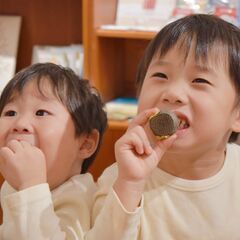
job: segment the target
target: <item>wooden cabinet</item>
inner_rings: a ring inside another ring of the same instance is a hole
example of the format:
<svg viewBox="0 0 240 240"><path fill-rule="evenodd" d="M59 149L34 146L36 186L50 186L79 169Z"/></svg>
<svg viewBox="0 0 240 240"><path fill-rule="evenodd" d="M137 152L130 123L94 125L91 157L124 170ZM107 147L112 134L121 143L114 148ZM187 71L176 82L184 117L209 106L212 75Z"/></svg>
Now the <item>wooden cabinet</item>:
<svg viewBox="0 0 240 240"><path fill-rule="evenodd" d="M149 42L156 33L152 32L134 31L106 30L101 29L101 25L114 24L115 20L117 5L117 0L83 0L83 40L85 52L85 65L84 70L86 78L90 79L102 95L105 102L115 98L124 96L129 97L136 97L135 78L137 67L145 49ZM127 126L127 122L109 122L109 126L101 151L91 169L91 171L96 179L103 169L115 161L114 158L114 143L124 132Z"/></svg>

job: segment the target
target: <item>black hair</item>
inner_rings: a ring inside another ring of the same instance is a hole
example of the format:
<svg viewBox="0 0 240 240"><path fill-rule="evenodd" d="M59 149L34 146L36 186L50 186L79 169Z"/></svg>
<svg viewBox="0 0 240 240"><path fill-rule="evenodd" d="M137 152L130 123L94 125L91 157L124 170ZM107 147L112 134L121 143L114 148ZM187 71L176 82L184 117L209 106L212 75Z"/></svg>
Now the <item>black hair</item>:
<svg viewBox="0 0 240 240"><path fill-rule="evenodd" d="M84 133L91 133L95 128L99 133L99 142L96 151L88 158L83 161L81 173L85 173L93 162L99 150L105 130L107 126L107 119L105 111L103 109L103 102L97 90L92 86L88 80L82 79L69 68L62 67L53 63L36 63L18 72L7 84L3 90L0 99L0 114L2 114L3 108L11 99L14 94L22 92L25 85L31 81L36 81L38 89L41 94L44 94L41 85L44 78L48 79L52 87L53 92L58 99L65 105L73 120L77 137Z"/></svg>
<svg viewBox="0 0 240 240"><path fill-rule="evenodd" d="M138 92L140 92L147 70L154 56L162 57L171 49L178 44L182 51L185 51L185 56L187 57L191 47L194 43L195 56L196 62L207 63L210 57L209 52L211 53L212 49L217 49L221 53L226 53L226 59L217 59L220 61L226 62L226 67L233 82L238 94L240 90L240 31L238 27L214 15L206 14L194 14L179 19L166 25L153 39L149 44L139 65L136 78ZM233 142L237 140L238 133L232 132L228 142Z"/></svg>

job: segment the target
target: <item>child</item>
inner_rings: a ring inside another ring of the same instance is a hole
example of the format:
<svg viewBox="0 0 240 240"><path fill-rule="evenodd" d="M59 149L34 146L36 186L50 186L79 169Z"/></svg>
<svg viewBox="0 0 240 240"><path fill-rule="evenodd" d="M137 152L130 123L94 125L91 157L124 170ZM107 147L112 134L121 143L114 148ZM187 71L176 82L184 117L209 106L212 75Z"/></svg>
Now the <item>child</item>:
<svg viewBox="0 0 240 240"><path fill-rule="evenodd" d="M151 42L142 60L137 77L137 82L140 89L139 102L139 114L130 124L128 130L116 143L115 150L117 164L107 169L99 179L99 188L93 213L93 218L97 221L105 211L106 205L112 204L115 214L123 216L119 224L122 228L115 239L142 239L146 240L195 239L213 240L240 239L240 147L232 143L240 130L240 30L236 27L215 16L201 14L188 16L171 23L164 27ZM181 122L177 132L166 140L160 141L151 132L149 126L149 118L161 109L167 109L175 112ZM131 221L131 228L123 224ZM127 238L127 233L132 234L131 238ZM101 210L104 201L104 208Z"/></svg>
<svg viewBox="0 0 240 240"><path fill-rule="evenodd" d="M8 83L2 93L0 100L0 172L6 180L1 189L1 203L3 211L3 223L0 230L0 239L52 239L83 239L84 233L90 229L90 211L92 200L96 187L92 177L87 171L98 151L107 122L101 99L97 91L91 87L88 81L79 78L72 70L50 63L39 63L22 70Z"/></svg>

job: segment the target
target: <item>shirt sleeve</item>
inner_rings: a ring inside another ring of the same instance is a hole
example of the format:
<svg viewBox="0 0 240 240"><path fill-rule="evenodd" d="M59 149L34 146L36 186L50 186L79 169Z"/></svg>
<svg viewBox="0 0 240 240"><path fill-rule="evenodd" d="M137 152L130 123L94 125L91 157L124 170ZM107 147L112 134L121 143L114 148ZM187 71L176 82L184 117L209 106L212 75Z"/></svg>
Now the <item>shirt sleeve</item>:
<svg viewBox="0 0 240 240"><path fill-rule="evenodd" d="M51 193L49 189L48 184L41 184L26 189L21 191L9 194L4 197L2 202L3 210L4 221L2 225L2 238L12 240L17 239L21 240L34 239L38 240L45 239L65 239L65 233L60 230L59 225L59 218L55 215L53 204L52 205Z"/></svg>
<svg viewBox="0 0 240 240"><path fill-rule="evenodd" d="M3 223L0 232L0 239L17 240L60 240L64 239L73 240L79 240L84 239L84 232L88 231L90 227L90 207L92 202L91 195L89 192L89 188L92 183L88 186L85 185L86 181L80 184L79 183L75 184L76 180L73 180L57 189L52 192L50 190L48 184L41 184L19 191L9 191L10 185L7 184L8 191L1 190L1 200L3 211Z"/></svg>
<svg viewBox="0 0 240 240"><path fill-rule="evenodd" d="M125 209L112 187L115 180L114 168L110 167L111 168L103 173L98 182L98 190L95 196L95 200L93 209L92 216L93 225L91 229L88 233L86 239L92 240L93 239L100 239L129 240L133 240L137 239L139 230L140 223L140 219L143 206L143 198L140 205L134 212L130 212Z"/></svg>

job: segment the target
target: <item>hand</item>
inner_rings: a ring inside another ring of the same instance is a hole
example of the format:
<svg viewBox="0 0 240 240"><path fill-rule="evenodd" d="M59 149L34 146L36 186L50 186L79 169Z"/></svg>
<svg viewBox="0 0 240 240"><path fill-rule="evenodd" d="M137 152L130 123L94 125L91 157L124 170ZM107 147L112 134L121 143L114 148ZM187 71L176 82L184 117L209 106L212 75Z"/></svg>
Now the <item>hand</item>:
<svg viewBox="0 0 240 240"><path fill-rule="evenodd" d="M121 202L125 208L129 211L134 211L139 204L140 203L146 180L157 166L161 158L165 152L171 145L177 136L174 135L163 141L156 141L155 145L152 146L146 133L145 128L148 122L150 116L156 113L159 109L150 109L139 114L131 123L126 133L116 142L115 147L115 152L116 160L118 164L118 177L115 182L113 187Z"/></svg>
<svg viewBox="0 0 240 240"><path fill-rule="evenodd" d="M38 148L25 141L10 140L7 144L7 146L0 148L0 171L5 179L11 186L17 190L21 190L47 181L46 164L45 156L42 151Z"/></svg>
<svg viewBox="0 0 240 240"><path fill-rule="evenodd" d="M115 147L115 154L119 169L119 178L126 181L137 182L145 180L158 165L161 158L165 152L173 143L177 136L174 135L165 140L156 141L155 146L151 146L151 144L145 130L146 123L147 125L149 118L159 110L155 108L153 109L147 110L139 114L136 118L132 120L126 133L116 142Z"/></svg>

